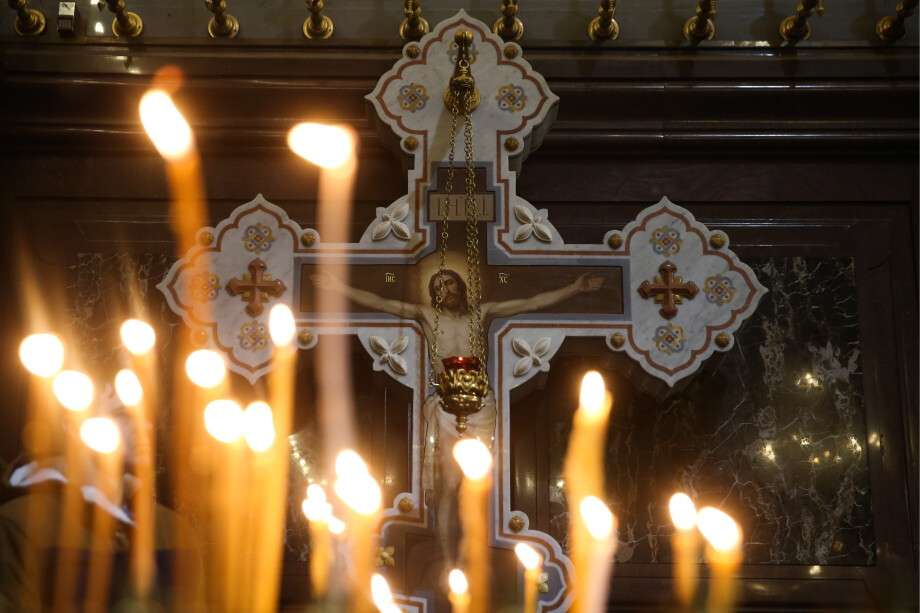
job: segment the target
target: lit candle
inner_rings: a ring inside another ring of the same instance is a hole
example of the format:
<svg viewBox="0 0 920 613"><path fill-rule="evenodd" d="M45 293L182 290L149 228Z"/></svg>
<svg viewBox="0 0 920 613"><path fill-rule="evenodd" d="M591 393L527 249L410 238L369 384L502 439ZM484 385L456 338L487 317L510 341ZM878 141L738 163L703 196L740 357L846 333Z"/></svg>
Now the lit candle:
<svg viewBox="0 0 920 613"><path fill-rule="evenodd" d="M585 558L587 562L583 594L580 599L580 610L586 613L598 613L606 610L606 604L613 558L616 546L616 519L604 503L597 497L589 496L582 499L579 505L579 516L589 537Z"/></svg>
<svg viewBox="0 0 920 613"><path fill-rule="evenodd" d="M352 592L352 610L362 612L370 610L370 601L367 592L374 564L374 555L376 551L376 540L374 536L382 495L378 482L369 474L367 466L359 454L347 448L336 456L335 464L336 480L334 487L336 495L347 505L351 512L349 524L349 540L355 588Z"/></svg>
<svg viewBox="0 0 920 613"><path fill-rule="evenodd" d="M490 596L488 538L489 498L492 457L484 443L476 439L465 438L456 443L453 449L453 455L465 476L460 491L460 517L463 531L462 542L462 553L464 565L469 574L470 596L469 612L474 613L483 613L490 610Z"/></svg>
<svg viewBox="0 0 920 613"><path fill-rule="evenodd" d="M309 522L310 542L310 574L312 590L314 599L319 600L325 596L327 590L329 571L332 558L332 552L330 532L331 507L327 500L324 489L318 483L308 485L307 495L302 504L302 509Z"/></svg>
<svg viewBox="0 0 920 613"><path fill-rule="evenodd" d="M697 560L699 541L696 529L696 509L692 500L685 493L676 493L669 499L669 508L670 516L675 528L672 540L673 557L676 565L675 578L675 588L677 599L681 607L685 609L690 609L694 597L698 575Z"/></svg>
<svg viewBox="0 0 920 613"><path fill-rule="evenodd" d="M20 361L29 372L38 377L46 379L53 377L62 369L64 357L64 347L59 338L53 334L47 333L40 333L27 336L20 344L19 349Z"/></svg>
<svg viewBox="0 0 920 613"><path fill-rule="evenodd" d="M537 609L537 600L539 579L542 571L542 560L538 552L531 546L525 543L518 543L515 547L515 553L525 570L524 580L524 602L523 613L536 613Z"/></svg>
<svg viewBox="0 0 920 613"><path fill-rule="evenodd" d="M700 531L708 543L706 550L707 558L711 568L710 584L707 611L718 613L732 611L735 595L735 575L740 564L742 535L740 528L732 518L720 510L710 507L704 507L697 515L697 522Z"/></svg>
<svg viewBox="0 0 920 613"><path fill-rule="evenodd" d="M352 204L352 192L356 166L354 133L349 128L312 123L301 123L294 126L288 134L288 145L293 152L305 160L320 167L319 188L317 211L317 229L323 244L341 244L348 243ZM317 401L320 424L327 456L326 461L330 463L336 450L354 446L354 434L350 344L346 335L334 334L323 338L317 347ZM316 311L325 314L343 314L348 312L347 298L342 292L316 291ZM341 258L319 258L317 272L321 276L329 275L347 284L349 272L347 260Z"/></svg>
<svg viewBox="0 0 920 613"><path fill-rule="evenodd" d="M154 507L155 473L154 469L156 441L155 413L156 405L156 363L153 351L157 335L151 325L139 319L128 319L120 326L120 336L123 344L130 355L130 362L133 369L123 369L115 375L115 390L120 400L129 410L134 426L136 448L132 450L137 473L137 490L132 499L132 505L135 523L131 555L131 567L134 586L140 599L146 599L152 586L154 571Z"/></svg>
<svg viewBox="0 0 920 613"><path fill-rule="evenodd" d="M449 594L449 600L452 606L452 613L467 613L470 599L468 582L464 573L460 570L455 568L451 570L448 576Z"/></svg>
<svg viewBox="0 0 920 613"><path fill-rule="evenodd" d="M588 555L592 548L589 535L577 512L572 510L577 503L588 496L600 497L604 495L604 448L610 411L612 404L612 395L606 390L602 376L597 371L589 371L583 378L580 391L579 406L575 413L564 466L564 474L567 500L570 506L569 519L570 551L575 571L573 612L578 613L583 610L581 597L590 589L586 579L590 572Z"/></svg>
<svg viewBox="0 0 920 613"><path fill-rule="evenodd" d="M375 573L371 579L371 592L373 602L381 613L400 613L401 609L396 605L389 586L385 578L381 575Z"/></svg>

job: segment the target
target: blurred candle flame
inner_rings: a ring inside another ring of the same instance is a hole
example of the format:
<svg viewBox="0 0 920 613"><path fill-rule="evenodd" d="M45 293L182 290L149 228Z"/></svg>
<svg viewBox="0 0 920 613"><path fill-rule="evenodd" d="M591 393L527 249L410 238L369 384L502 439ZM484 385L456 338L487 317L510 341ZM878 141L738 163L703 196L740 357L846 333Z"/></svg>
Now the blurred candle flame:
<svg viewBox="0 0 920 613"><path fill-rule="evenodd" d="M335 461L335 469L337 477L334 487L337 496L350 508L359 514L368 516L374 514L380 507L382 495L380 488L376 481L369 473L366 464L357 452L347 449L338 454Z"/></svg>
<svg viewBox="0 0 920 613"><path fill-rule="evenodd" d="M525 543L518 543L514 549L516 556L523 566L528 570L533 570L537 568L541 565L542 559L539 553L531 546Z"/></svg>
<svg viewBox="0 0 920 613"><path fill-rule="evenodd" d="M136 319L128 319L121 324L120 331L120 336L123 344L130 353L138 356L147 354L154 346L156 339L156 333L152 326L146 322Z"/></svg>
<svg viewBox="0 0 920 613"><path fill-rule="evenodd" d="M226 375L226 367L223 358L215 351L204 349L194 351L188 355L185 365L186 374L195 385L208 389L213 388L222 383Z"/></svg>
<svg viewBox="0 0 920 613"><path fill-rule="evenodd" d="M598 498L594 496L588 496L583 498L579 506L580 514L586 528L594 540L599 541L607 540L613 532L614 528L615 520L613 515L607 506Z"/></svg>
<svg viewBox="0 0 920 613"><path fill-rule="evenodd" d="M286 347L290 345L294 338L296 331L296 324L291 308L284 304L276 304L271 310L269 316L269 332L273 342L278 347Z"/></svg>
<svg viewBox="0 0 920 613"><path fill-rule="evenodd" d="M461 595L466 594L469 588L466 576L460 569L455 568L450 571L448 578L448 582L451 593Z"/></svg>
<svg viewBox="0 0 920 613"><path fill-rule="evenodd" d="M110 454L117 450L120 444L121 437L119 429L112 419L105 417L93 417L84 420L80 427L80 437L85 444L91 449L102 454Z"/></svg>
<svg viewBox="0 0 920 613"><path fill-rule="evenodd" d="M586 417L593 419L602 416L606 411L607 406L606 399L607 394L604 380L599 372L591 370L584 375L581 383L579 400L581 409Z"/></svg>
<svg viewBox="0 0 920 613"><path fill-rule="evenodd" d="M193 137L191 129L187 121L176 106L171 96L163 90L154 89L145 93L140 102L139 108L140 118L146 132L156 148L163 157L170 160L182 158L192 149Z"/></svg>
<svg viewBox="0 0 920 613"><path fill-rule="evenodd" d="M354 153L354 140L350 131L340 126L332 126L316 123L298 123L289 131L287 142L292 151L304 159L323 168L338 168L344 166Z"/></svg>
<svg viewBox="0 0 920 613"><path fill-rule="evenodd" d="M204 411L205 427L208 433L217 440L224 443L233 443L241 437L243 425L243 414L239 404L232 400L226 399L219 399L209 402Z"/></svg>
<svg viewBox="0 0 920 613"><path fill-rule="evenodd" d="M302 510L306 518L312 522L319 522L328 523L332 516L332 509L330 504L328 503L325 491L319 484L314 483L309 485L307 489L307 495L302 504Z"/></svg>
<svg viewBox="0 0 920 613"><path fill-rule="evenodd" d="M32 374L44 378L50 378L59 372L63 365L64 355L64 345L56 335L48 333L29 334L19 345L19 357L24 367Z"/></svg>
<svg viewBox="0 0 920 613"><path fill-rule="evenodd" d="M257 401L248 405L243 414L242 425L245 439L250 448L256 452L265 452L273 445L276 435L271 407L263 401Z"/></svg>
<svg viewBox="0 0 920 613"><path fill-rule="evenodd" d="M697 513L697 522L700 532L713 548L719 551L729 551L737 548L741 540L741 533L737 524L729 515L718 509L711 507L704 507Z"/></svg>
<svg viewBox="0 0 920 613"><path fill-rule="evenodd" d="M486 445L477 439L465 438L456 443L453 449L453 454L454 458L467 478L475 480L481 480L489 474L492 464L492 457Z"/></svg>
<svg viewBox="0 0 920 613"><path fill-rule="evenodd" d="M120 400L125 406L132 407L138 406L142 400L143 396L143 388L137 375L131 369L121 369L116 375L114 381L116 394Z"/></svg>
<svg viewBox="0 0 920 613"><path fill-rule="evenodd" d="M53 380L52 389L55 396L62 406L71 411L84 411L90 406L94 398L94 384L88 375L79 371L71 370L66 370L58 373Z"/></svg>
<svg viewBox="0 0 920 613"><path fill-rule="evenodd" d="M327 521L327 525L329 532L335 535L339 535L343 534L346 528L346 523L334 515L330 515Z"/></svg>
<svg viewBox="0 0 920 613"><path fill-rule="evenodd" d="M697 520L697 513L695 505L688 495L678 491L669 499L669 510L671 519L676 528L683 531L691 530L696 526Z"/></svg>
<svg viewBox="0 0 920 613"><path fill-rule="evenodd" d="M374 604L383 612L389 605L393 604L393 599L391 591L386 580L382 575L376 573L371 576L371 593Z"/></svg>

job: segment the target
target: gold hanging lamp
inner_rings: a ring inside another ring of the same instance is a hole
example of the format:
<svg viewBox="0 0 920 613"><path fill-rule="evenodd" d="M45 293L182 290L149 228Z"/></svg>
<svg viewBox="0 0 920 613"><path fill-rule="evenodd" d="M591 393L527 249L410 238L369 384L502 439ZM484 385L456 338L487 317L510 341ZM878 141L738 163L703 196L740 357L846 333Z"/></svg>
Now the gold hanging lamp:
<svg viewBox="0 0 920 613"><path fill-rule="evenodd" d="M446 357L441 360L443 369L434 383L445 410L455 417L458 433L465 434L469 416L481 410L489 386L483 339L481 303L481 281L479 271L478 209L475 198L475 173L473 163L473 128L470 114L478 106L480 98L471 69L471 50L473 35L467 30L458 30L454 39L457 46L457 57L454 73L443 98L450 114L449 158L445 191L449 197L453 190L455 137L459 121L463 122L465 161L465 202L467 289L469 347L471 355ZM438 275L446 270L446 251L449 234L449 216L445 214L440 235ZM439 320L442 307L442 297L438 295L435 301L434 336L432 351L432 373L435 372L434 364L438 357Z"/></svg>

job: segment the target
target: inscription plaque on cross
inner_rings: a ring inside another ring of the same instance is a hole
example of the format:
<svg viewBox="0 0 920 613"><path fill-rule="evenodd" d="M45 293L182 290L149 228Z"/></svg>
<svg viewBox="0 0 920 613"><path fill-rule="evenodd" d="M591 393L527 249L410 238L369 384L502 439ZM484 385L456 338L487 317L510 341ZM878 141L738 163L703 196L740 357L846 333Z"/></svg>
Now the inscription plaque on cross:
<svg viewBox="0 0 920 613"><path fill-rule="evenodd" d="M266 273L267 266L261 259L257 258L250 262L247 268L249 272L244 274L241 279L233 278L227 283L226 290L230 296L240 296L247 305L245 309L248 314L254 317L260 315L264 309L264 303L267 297L280 297L286 288L284 283L278 279L274 279Z"/></svg>

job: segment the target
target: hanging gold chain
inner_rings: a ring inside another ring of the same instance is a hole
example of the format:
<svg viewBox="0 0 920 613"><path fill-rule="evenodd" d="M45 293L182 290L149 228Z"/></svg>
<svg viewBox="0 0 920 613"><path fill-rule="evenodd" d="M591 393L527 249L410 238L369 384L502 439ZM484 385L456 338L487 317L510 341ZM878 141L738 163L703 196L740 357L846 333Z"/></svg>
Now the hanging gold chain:
<svg viewBox="0 0 920 613"><path fill-rule="evenodd" d="M478 209L475 197L475 172L473 164L474 151L473 146L473 127L467 104L465 105L464 122L464 138L466 170L465 201L466 223L466 256L468 283L468 304L470 309L469 328L469 342L470 352L478 358L484 371L486 365L483 339L481 302L482 298L480 272L480 264L478 222Z"/></svg>

